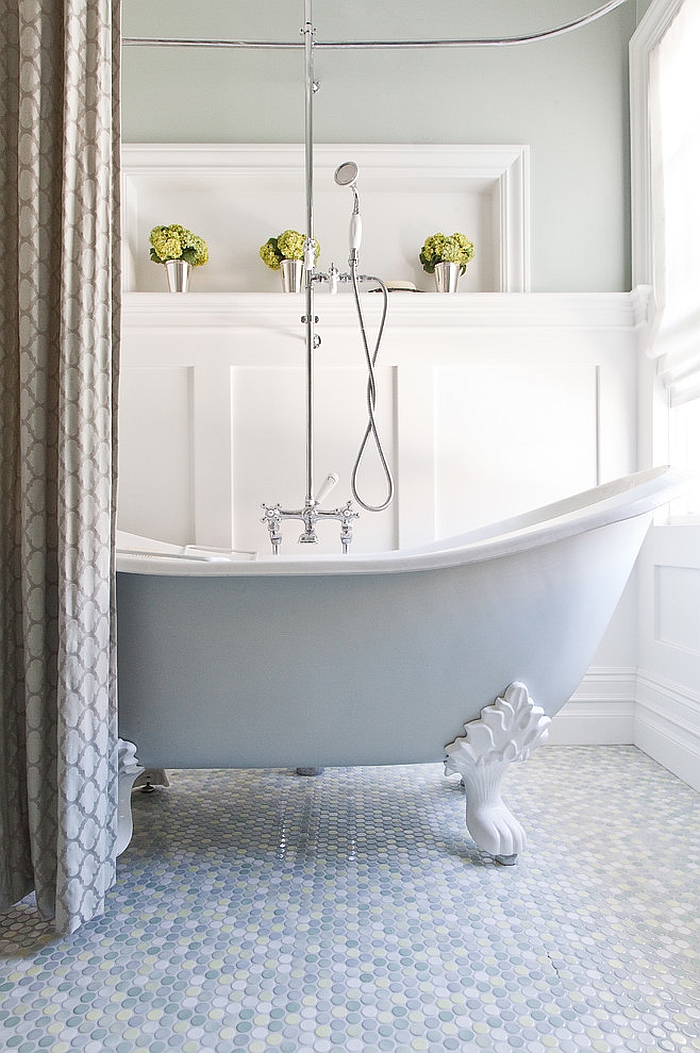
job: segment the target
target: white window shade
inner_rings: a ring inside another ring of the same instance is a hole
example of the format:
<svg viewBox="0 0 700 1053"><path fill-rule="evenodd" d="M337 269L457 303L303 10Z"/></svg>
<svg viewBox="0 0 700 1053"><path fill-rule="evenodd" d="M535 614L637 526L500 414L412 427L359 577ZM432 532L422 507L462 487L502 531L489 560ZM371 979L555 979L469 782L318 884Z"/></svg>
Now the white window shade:
<svg viewBox="0 0 700 1053"><path fill-rule="evenodd" d="M679 405L700 397L700 0L685 0L651 56L650 75L653 183L655 187L654 262L658 307L652 337L651 354L659 360L659 372L669 390L671 405Z"/></svg>

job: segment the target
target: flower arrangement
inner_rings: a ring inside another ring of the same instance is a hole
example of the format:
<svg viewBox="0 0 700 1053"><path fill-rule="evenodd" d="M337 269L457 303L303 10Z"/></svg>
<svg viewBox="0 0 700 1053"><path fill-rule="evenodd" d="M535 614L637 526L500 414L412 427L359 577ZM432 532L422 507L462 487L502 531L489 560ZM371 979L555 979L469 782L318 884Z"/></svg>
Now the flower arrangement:
<svg viewBox="0 0 700 1053"><path fill-rule="evenodd" d="M279 270L282 260L303 260L304 254L305 235L290 229L284 231L276 237L272 237L260 248L259 253L264 263L273 270ZM315 255L315 262L319 259L320 248L318 241L314 237Z"/></svg>
<svg viewBox="0 0 700 1053"><path fill-rule="evenodd" d="M194 267L202 266L207 263L209 258L207 243L201 238L177 223L166 226L157 226L152 229L149 236L151 261L164 264L172 260L182 260Z"/></svg>
<svg viewBox="0 0 700 1053"><path fill-rule="evenodd" d="M473 244L464 234L456 233L449 236L442 233L436 233L427 238L419 255L420 262L426 272L432 274L435 270L435 265L442 262L459 264L461 275L465 272L466 266L475 254L475 248Z"/></svg>

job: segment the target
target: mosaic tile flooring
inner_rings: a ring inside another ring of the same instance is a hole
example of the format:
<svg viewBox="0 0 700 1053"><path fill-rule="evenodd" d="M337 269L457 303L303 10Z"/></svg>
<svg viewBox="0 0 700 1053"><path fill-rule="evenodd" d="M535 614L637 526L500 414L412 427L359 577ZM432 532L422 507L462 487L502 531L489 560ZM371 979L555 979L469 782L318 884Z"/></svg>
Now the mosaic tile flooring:
<svg viewBox="0 0 700 1053"><path fill-rule="evenodd" d="M135 797L135 840L120 861L118 885L110 893L108 913L69 938L57 938L37 918L30 899L0 918L0 1050L99 1053L297 1052L485 1050L506 1052L700 1051L700 796L632 747L546 747L509 773L505 796L529 832L530 846L514 868L501 867L475 849L464 828L464 801L458 778L444 778L441 765L328 770L317 778L299 778L290 771L174 773L171 789Z"/></svg>

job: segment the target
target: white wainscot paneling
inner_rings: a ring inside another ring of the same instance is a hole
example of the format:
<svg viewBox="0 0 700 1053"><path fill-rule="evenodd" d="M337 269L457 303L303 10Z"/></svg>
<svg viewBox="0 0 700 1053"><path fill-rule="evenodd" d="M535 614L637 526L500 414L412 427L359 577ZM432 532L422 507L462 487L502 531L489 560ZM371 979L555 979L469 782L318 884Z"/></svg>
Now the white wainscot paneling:
<svg viewBox="0 0 700 1053"><path fill-rule="evenodd" d="M509 363L498 366L438 367L435 371L435 432L436 535L444 538L511 514L513 507L524 510L553 500L561 494L562 480L566 478L573 492L596 485L598 452L598 370L595 364L542 365Z"/></svg>
<svg viewBox="0 0 700 1053"><path fill-rule="evenodd" d="M657 566L655 568L655 638L659 643L680 649L700 658L700 569L695 567L665 566Z"/></svg>
<svg viewBox="0 0 700 1053"><path fill-rule="evenodd" d="M236 548L257 549L267 547L267 529L261 522L261 500L293 510L301 507L305 493L305 377L302 368L273 366L233 368L232 374L233 391L234 535ZM360 367L320 367L315 370L315 428L316 458L315 491L330 472L336 472L342 481L324 502L324 509L343 505L348 500L351 472L366 426L366 371ZM364 513L356 528L352 551L379 551L398 547L397 525L399 498L395 504L382 513ZM391 465L395 462L394 427L395 393L395 371L390 367L376 369L378 395L376 419L385 453ZM358 473L359 494L368 504L382 504L388 490L373 446L370 442ZM339 552L339 523L330 522L318 524L319 542L314 552ZM285 552L294 549L302 524L288 521L283 528Z"/></svg>
<svg viewBox="0 0 700 1053"><path fill-rule="evenodd" d="M189 366L166 366L123 368L120 382L119 409L121 425L119 443L119 524L122 529L176 543L183 538L191 538L195 532L193 480L193 450L194 442L193 391L194 369Z"/></svg>
<svg viewBox="0 0 700 1053"><path fill-rule="evenodd" d="M640 620L640 662L635 719L635 744L696 788L700 790L700 526L653 526L640 557L639 574Z"/></svg>
<svg viewBox="0 0 700 1053"><path fill-rule="evenodd" d="M634 313L627 295L569 297L496 294L461 296L392 294L386 337L378 365L380 431L396 477L397 501L385 514L363 513L355 528L355 551L411 546L532 508L634 469ZM300 507L305 493L305 427L303 297L278 295L127 294L123 314L120 488L120 526L133 532L154 533L172 542L266 550L268 533L260 520L260 502ZM350 472L366 423L366 381L362 346L350 298L324 296L317 299L321 345L315 357L315 476L317 487L331 470L342 479L329 504L343 504L350 496ZM371 504L382 500L385 488L371 446L360 480ZM378 321L380 296L365 295L369 333ZM329 524L323 547L337 552L335 529Z"/></svg>

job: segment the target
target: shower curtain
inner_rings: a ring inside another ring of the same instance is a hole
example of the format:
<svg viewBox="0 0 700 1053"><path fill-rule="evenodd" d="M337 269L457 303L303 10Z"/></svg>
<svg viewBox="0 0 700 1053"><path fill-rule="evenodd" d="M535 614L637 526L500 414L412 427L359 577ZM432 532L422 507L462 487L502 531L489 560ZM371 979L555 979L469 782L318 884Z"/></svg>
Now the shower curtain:
<svg viewBox="0 0 700 1053"><path fill-rule="evenodd" d="M115 432L119 307L118 224L118 70L119 0L0 0L0 688L0 906L7 908L35 890L38 910L60 932L70 932L104 910L105 896L115 877L117 774L114 583Z"/></svg>

